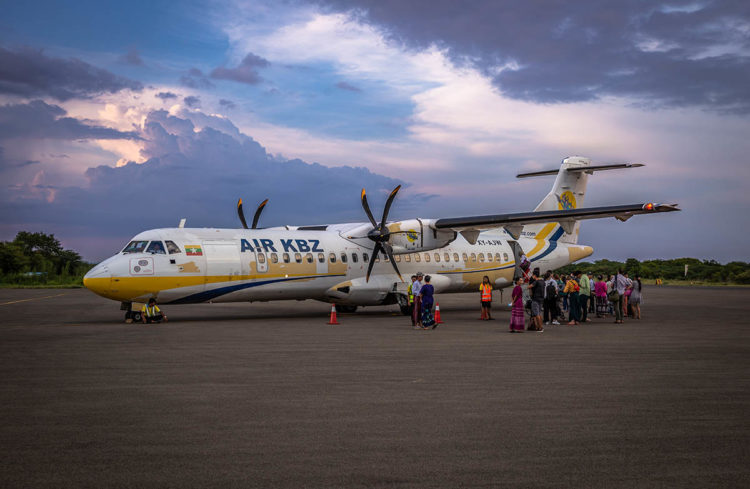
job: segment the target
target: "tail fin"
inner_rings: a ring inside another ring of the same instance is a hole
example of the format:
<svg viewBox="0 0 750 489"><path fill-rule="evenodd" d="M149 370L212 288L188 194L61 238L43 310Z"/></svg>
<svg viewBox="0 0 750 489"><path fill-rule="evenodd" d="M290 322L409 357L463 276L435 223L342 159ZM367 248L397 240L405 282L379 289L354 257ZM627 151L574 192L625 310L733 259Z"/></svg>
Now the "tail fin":
<svg viewBox="0 0 750 489"><path fill-rule="evenodd" d="M574 156L563 159L552 188L545 198L537 206L534 211L572 209L582 207L584 202L586 187L589 173L583 169L591 166L591 159L583 157ZM524 226L524 234L528 232L536 234L537 239L559 240L563 242L573 244L577 243L580 225L580 221L575 221L564 229L557 223ZM539 172L547 175L551 172ZM532 176L530 173L523 176Z"/></svg>

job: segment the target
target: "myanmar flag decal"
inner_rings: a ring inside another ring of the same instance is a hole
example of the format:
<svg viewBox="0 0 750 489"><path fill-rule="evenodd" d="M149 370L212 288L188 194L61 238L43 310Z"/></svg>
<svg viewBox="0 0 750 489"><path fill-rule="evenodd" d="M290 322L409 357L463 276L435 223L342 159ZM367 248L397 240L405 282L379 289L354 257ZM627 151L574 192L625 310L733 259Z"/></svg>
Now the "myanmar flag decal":
<svg viewBox="0 0 750 489"><path fill-rule="evenodd" d="M185 245L185 247L186 255L191 256L201 256L203 255L201 246L199 245Z"/></svg>

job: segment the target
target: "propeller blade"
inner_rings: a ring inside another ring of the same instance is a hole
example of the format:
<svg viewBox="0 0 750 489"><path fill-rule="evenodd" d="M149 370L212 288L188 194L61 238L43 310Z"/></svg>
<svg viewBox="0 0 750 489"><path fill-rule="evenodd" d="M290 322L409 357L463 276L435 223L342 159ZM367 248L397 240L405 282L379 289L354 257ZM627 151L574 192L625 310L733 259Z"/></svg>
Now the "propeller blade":
<svg viewBox="0 0 750 489"><path fill-rule="evenodd" d="M260 216L269 199L265 199L258 207L255 213L252 224L252 229L256 229L259 221Z"/></svg>
<svg viewBox="0 0 750 489"><path fill-rule="evenodd" d="M392 251L392 247L388 244L387 243L383 243L383 247L394 269L402 282L404 282L404 280L400 273L400 272L397 267Z"/></svg>
<svg viewBox="0 0 750 489"><path fill-rule="evenodd" d="M244 229L248 229L243 210L243 206L242 199L240 198L237 205L237 209L238 215Z"/></svg>
<svg viewBox="0 0 750 489"><path fill-rule="evenodd" d="M377 228L378 226L371 212L367 201L365 189L363 188L361 193L361 197L362 205L366 213L366 214L373 226L373 227Z"/></svg>
<svg viewBox="0 0 750 489"><path fill-rule="evenodd" d="M402 185L398 185L390 194L387 200L384 208L382 222L381 220L380 227L381 233L384 232L388 214L393 201L396 195L400 189Z"/></svg>
<svg viewBox="0 0 750 489"><path fill-rule="evenodd" d="M372 251L372 256L369 263L366 275L366 282L369 282L369 279L377 257L378 256L378 252L382 250L382 246L380 242L377 242L374 247Z"/></svg>

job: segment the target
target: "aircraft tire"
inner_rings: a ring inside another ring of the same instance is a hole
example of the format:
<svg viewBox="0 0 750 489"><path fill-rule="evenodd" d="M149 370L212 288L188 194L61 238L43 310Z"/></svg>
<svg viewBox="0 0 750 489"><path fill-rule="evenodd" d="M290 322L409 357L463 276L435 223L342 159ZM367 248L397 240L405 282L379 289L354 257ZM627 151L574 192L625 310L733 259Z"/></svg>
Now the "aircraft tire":
<svg viewBox="0 0 750 489"><path fill-rule="evenodd" d="M133 322L138 322L139 324L142 320L142 317L140 312L136 311L133 312L129 311L125 314L125 319L126 323L130 318Z"/></svg>
<svg viewBox="0 0 750 489"><path fill-rule="evenodd" d="M350 305L346 305L336 304L336 309L338 313L355 313L357 309L357 306Z"/></svg>

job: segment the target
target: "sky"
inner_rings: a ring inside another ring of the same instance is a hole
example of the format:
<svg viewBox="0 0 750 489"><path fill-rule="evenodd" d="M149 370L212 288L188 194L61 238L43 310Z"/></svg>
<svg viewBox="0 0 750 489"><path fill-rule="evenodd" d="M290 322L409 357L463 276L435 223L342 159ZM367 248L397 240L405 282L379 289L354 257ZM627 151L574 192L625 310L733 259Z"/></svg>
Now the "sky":
<svg viewBox="0 0 750 489"><path fill-rule="evenodd" d="M404 185L390 213L392 219L452 217L529 211L548 193L554 177L517 180L518 172L557 168L565 156L589 156L594 163L645 163L644 168L598 173L590 177L585 206L649 202L679 203L683 212L635 217L624 223L611 219L584 222L579 242L594 246L593 259L698 257L702 259L750 261L747 233L750 223L750 8L748 1L416 1L377 0L170 2L55 1L4 2L0 35L0 240L11 240L19 230L49 232L93 262L118 252L132 236L146 229L175 226L183 217L191 227L240 227L234 206L241 196L248 215L265 197L270 199L260 223L265 226L365 221L358 196L364 186L374 209L381 208L391 188Z"/></svg>

